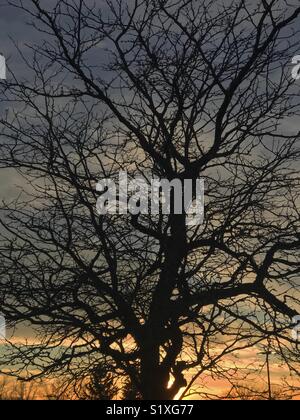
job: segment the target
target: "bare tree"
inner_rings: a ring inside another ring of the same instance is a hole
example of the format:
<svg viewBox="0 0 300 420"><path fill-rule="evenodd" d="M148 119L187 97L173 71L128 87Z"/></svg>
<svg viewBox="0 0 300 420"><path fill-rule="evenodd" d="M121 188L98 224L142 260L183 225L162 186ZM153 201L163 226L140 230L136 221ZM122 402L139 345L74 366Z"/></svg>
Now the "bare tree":
<svg viewBox="0 0 300 420"><path fill-rule="evenodd" d="M248 383L241 383L235 385L231 388L229 393L227 393L222 397L226 400L270 400L267 388L263 386L254 386ZM298 399L299 394L296 390L291 387L287 387L282 384L274 384L273 387L271 400L289 400Z"/></svg>
<svg viewBox="0 0 300 420"><path fill-rule="evenodd" d="M20 53L32 76L27 80L10 71L7 81L1 81L1 103L9 110L1 119L1 167L16 169L27 182L17 200L2 205L0 253L1 265L0 307L11 326L29 322L37 331L37 345L13 347L4 355L17 376L26 370L30 377L63 374L76 381L100 365L109 367L109 378L121 387L130 381L131 387L144 399L163 399L184 398L204 372L222 378L231 377L241 371L241 365L225 363L232 356L271 337L276 344L276 351L296 375L298 351L290 335L291 318L299 312L299 127L295 119L299 112L297 88L290 74L290 62L297 49L300 8L296 1L272 0L258 2L233 0L225 6L223 1L163 0L62 1L10 0L9 4L19 13L26 12L41 37L41 42ZM95 183L104 177L117 178L120 169L149 181L154 176L171 180L205 178L205 217L202 226L187 225L186 215L97 215Z"/></svg>
<svg viewBox="0 0 300 420"><path fill-rule="evenodd" d="M8 378L2 377L0 384L0 400L32 400L38 398L37 389L32 382L30 384L20 381L13 381L6 379Z"/></svg>

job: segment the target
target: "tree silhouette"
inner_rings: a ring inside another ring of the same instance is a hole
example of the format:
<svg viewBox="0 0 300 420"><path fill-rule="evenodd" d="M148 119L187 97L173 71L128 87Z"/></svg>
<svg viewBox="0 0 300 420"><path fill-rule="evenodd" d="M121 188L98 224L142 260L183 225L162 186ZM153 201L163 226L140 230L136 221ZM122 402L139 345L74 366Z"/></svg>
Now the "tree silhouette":
<svg viewBox="0 0 300 420"><path fill-rule="evenodd" d="M89 381L85 387L81 396L81 398L88 400L111 400L118 396L118 388L115 384L114 378L112 374L107 370L108 366L106 365L99 365L95 367L91 373Z"/></svg>
<svg viewBox="0 0 300 420"><path fill-rule="evenodd" d="M41 37L40 43L19 51L31 76L27 78L10 70L6 81L1 81L1 104L9 110L1 120L1 168L13 168L23 176L22 192L14 202L3 203L0 241L1 279L0 297L1 309L11 327L28 323L38 331L35 344L10 348L4 355L5 363L10 363L16 376L27 370L31 377L64 374L76 379L104 363L106 372L130 384L143 399L161 399L184 398L200 376L206 372L222 378L236 374L241 367L226 363L230 357L271 337L275 339L277 351L293 371L297 372L298 353L291 337L291 320L299 311L299 128L295 119L299 112L297 88L291 74L291 58L296 55L300 9L295 1L271 0L258 2L234 0L225 6L223 1L117 0L99 2L59 0L54 2L9 0L16 13L26 13ZM205 178L205 215L203 225L188 226L185 214L98 215L96 209L96 183L103 178L117 178L120 170L126 170L130 177L177 179Z"/></svg>

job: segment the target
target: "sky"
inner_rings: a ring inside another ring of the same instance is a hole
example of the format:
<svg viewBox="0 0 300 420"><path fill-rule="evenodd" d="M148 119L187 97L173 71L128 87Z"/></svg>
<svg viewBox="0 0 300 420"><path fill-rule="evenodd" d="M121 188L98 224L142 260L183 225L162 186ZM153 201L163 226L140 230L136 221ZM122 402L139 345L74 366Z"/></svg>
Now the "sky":
<svg viewBox="0 0 300 420"><path fill-rule="evenodd" d="M40 36L28 23L24 13L7 6L4 2L0 0L0 51L5 57L9 68L13 69L14 73L19 77L26 78L31 76L26 71L23 63L17 51L16 45L21 52L26 54L28 44L34 43L40 41ZM15 170L5 170L1 169L0 180L0 200L9 200L14 198L18 195L20 191L18 186L24 185L24 180ZM207 378L207 382L213 391L226 392L227 384L221 381L216 384L211 378ZM247 363L251 362L255 363L258 359L257 349L252 349L247 353L241 356L241 361L244 357ZM31 339L31 332L30 328L24 326L23 330L14 332L14 338L16 341L24 337ZM278 382L282 376L282 369L274 363L272 369L272 373ZM5 107L0 103L0 115L5 112ZM258 373L264 381L265 375L264 371Z"/></svg>

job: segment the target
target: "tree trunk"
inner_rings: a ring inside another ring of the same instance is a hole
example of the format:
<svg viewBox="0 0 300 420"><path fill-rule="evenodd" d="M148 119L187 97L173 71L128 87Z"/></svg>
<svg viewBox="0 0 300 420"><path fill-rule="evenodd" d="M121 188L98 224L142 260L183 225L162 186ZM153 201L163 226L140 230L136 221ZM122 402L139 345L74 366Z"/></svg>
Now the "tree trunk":
<svg viewBox="0 0 300 420"><path fill-rule="evenodd" d="M159 358L157 357L158 351L153 349L148 348L148 351L143 352L143 355L141 359L141 393L144 400L171 400L174 396L170 389L168 389L168 384L170 376L170 373L159 364Z"/></svg>
<svg viewBox="0 0 300 420"><path fill-rule="evenodd" d="M166 328L170 319L170 308L171 296L178 279L178 273L181 262L185 254L186 246L186 234L185 215L172 215L171 220L171 236L166 240L165 259L164 265L161 272L158 284L154 293L148 322L146 328L144 340L141 353L141 392L144 400L170 400L174 398L179 389L176 382L171 388L168 388L171 370L171 366L175 367L176 357L180 351L182 346L182 342L176 342L178 337L174 340L174 332L168 325L169 333L168 340L172 340L174 347L171 352L175 351L173 356L165 365L160 359L160 346L163 345L166 339ZM182 383L182 381L177 382Z"/></svg>

